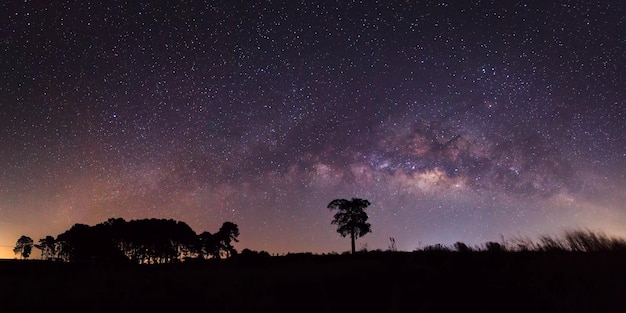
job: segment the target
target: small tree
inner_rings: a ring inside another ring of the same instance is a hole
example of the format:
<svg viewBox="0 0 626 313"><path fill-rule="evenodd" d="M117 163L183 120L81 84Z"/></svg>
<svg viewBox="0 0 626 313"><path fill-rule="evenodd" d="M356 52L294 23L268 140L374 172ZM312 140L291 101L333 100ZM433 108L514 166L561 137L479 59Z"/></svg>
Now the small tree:
<svg viewBox="0 0 626 313"><path fill-rule="evenodd" d="M368 216L364 209L368 207L371 203L367 200L356 198L352 198L351 200L341 199L336 199L330 202L327 207L331 210L337 210L337 211L331 224L337 225L337 231L343 238L350 234L351 240L351 250L354 255L355 251L355 240L371 232L371 224L367 223Z"/></svg>
<svg viewBox="0 0 626 313"><path fill-rule="evenodd" d="M32 250L34 243L32 239L30 237L22 235L18 240L14 249L13 250L15 254L19 254L20 255L22 259L28 259L32 251Z"/></svg>

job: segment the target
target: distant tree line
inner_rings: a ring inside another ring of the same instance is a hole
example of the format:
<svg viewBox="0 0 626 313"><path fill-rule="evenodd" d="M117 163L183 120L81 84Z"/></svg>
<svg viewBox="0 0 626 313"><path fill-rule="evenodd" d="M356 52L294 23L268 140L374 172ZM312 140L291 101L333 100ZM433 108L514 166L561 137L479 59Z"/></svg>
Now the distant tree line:
<svg viewBox="0 0 626 313"><path fill-rule="evenodd" d="M186 223L169 219L144 219L127 221L121 218L111 218L104 222L93 226L82 224L76 224L56 237L48 236L39 240L38 244L34 244L32 239L26 236L20 237L13 252L24 258L28 258L33 247L41 250L42 259L81 263L122 263L151 264L176 263L188 258L196 258L200 259L213 258L218 259L230 257L238 253L232 243L238 242L239 230L237 225L231 222L225 222L216 233L204 232L197 234Z"/></svg>

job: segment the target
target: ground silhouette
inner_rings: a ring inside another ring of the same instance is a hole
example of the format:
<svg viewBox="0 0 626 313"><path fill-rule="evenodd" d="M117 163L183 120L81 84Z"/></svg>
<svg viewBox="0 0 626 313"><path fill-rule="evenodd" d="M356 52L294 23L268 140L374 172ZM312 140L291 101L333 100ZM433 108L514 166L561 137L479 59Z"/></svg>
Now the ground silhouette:
<svg viewBox="0 0 626 313"><path fill-rule="evenodd" d="M58 312L180 312L191 311L232 312L530 312L623 312L626 273L624 252L575 252L567 251L545 252L502 252L480 251L464 252L436 250L412 252L373 252L338 255L293 254L278 256L248 250L230 259L197 260L175 264L113 266L45 261L24 261L14 260L0 262L2 312L39 312L52 310Z"/></svg>
<svg viewBox="0 0 626 313"><path fill-rule="evenodd" d="M193 311L228 312L585 312L624 312L626 287L626 241L589 231L570 231L561 237L541 236L537 242L522 238L473 246L458 242L451 247L435 244L412 252L378 251L319 255L305 253L271 256L268 252L245 249L239 254L231 245L240 234L236 224L227 222L214 234L206 232L197 235L184 223L171 220L136 220L110 219L95 226L77 224L56 238L43 238L38 246L47 254L57 254L46 260L0 260L0 312L180 312ZM21 239L30 245L32 240Z"/></svg>

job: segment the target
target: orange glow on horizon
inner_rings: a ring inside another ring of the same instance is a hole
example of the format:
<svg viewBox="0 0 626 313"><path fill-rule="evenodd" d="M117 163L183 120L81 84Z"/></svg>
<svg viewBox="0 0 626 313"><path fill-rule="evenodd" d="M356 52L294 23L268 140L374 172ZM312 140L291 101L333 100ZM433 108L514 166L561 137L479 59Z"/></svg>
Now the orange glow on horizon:
<svg viewBox="0 0 626 313"><path fill-rule="evenodd" d="M0 246L0 259L14 259L17 257L13 252L13 248L9 246Z"/></svg>

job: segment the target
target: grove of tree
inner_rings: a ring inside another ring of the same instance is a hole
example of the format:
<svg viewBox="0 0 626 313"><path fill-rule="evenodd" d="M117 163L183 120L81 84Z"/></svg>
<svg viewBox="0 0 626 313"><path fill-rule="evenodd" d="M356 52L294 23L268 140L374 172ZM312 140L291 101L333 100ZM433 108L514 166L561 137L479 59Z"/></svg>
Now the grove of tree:
<svg viewBox="0 0 626 313"><path fill-rule="evenodd" d="M190 226L183 222L170 219L144 219L127 221L121 218L111 218L104 222L93 226L82 224L75 224L68 230L60 234L55 238L50 236L40 239L38 244L34 245L32 239L22 236L18 241L14 251L21 254L23 258L28 258L33 246L41 250L42 259L81 263L125 263L148 264L176 263L188 258L228 258L238 253L232 243L238 241L239 231L238 226L231 222L225 222L217 232L213 234L205 231L197 235Z"/></svg>

